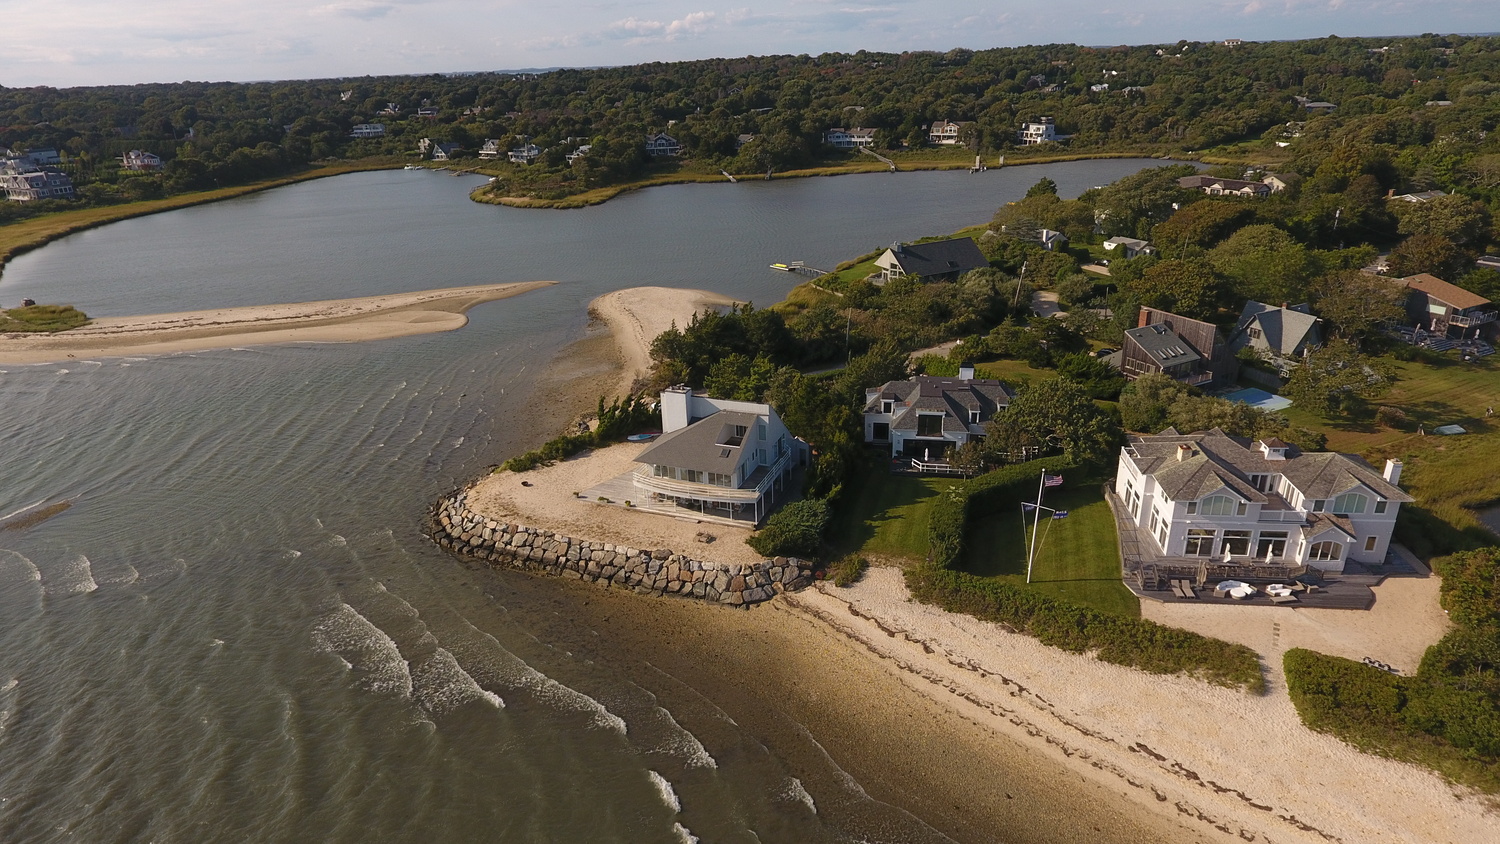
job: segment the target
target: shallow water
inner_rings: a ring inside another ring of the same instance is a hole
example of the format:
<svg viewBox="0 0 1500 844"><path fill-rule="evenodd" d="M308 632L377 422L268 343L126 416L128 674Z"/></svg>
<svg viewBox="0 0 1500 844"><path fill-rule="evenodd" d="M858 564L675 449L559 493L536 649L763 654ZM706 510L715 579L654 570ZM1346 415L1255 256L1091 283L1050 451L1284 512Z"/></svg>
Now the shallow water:
<svg viewBox="0 0 1500 844"><path fill-rule="evenodd" d="M870 798L809 735L774 740L726 715L731 701L638 659L616 660L580 586L472 569L440 552L420 533L425 510L436 497L549 433L537 376L586 326L585 303L605 291L643 284L689 285L767 303L780 299L796 278L764 268L778 259L827 266L896 238L909 239L979 221L1045 174L1071 193L1134 171L1145 162L1102 161L965 174L933 173L650 189L580 212L521 211L466 202L475 180L402 170L342 176L83 232L16 259L0 280L0 300L68 301L97 316L365 295L497 281L555 279L563 284L476 308L463 331L365 344L264 347L162 357L80 360L1 371L0 521L66 499L72 507L26 529L0 533L0 841L386 841L441 840L554 841L943 841L923 819Z"/></svg>

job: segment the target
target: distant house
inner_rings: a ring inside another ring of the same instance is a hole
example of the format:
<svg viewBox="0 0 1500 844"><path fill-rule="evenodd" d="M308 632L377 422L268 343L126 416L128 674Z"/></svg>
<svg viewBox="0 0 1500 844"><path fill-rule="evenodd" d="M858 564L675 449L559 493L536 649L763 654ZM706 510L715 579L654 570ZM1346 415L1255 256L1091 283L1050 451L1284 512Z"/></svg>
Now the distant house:
<svg viewBox="0 0 1500 844"><path fill-rule="evenodd" d="M1089 86L1089 90L1094 93L1102 93L1110 90L1110 85L1107 83L1097 83Z"/></svg>
<svg viewBox="0 0 1500 844"><path fill-rule="evenodd" d="M1399 195L1395 195L1393 191L1388 197L1389 200L1398 200L1418 204L1430 202L1434 200L1449 195L1441 190L1429 190Z"/></svg>
<svg viewBox="0 0 1500 844"><path fill-rule="evenodd" d="M1222 42L1223 46L1230 47L1236 47L1240 46L1244 43L1242 39L1234 38L1226 39Z"/></svg>
<svg viewBox="0 0 1500 844"><path fill-rule="evenodd" d="M135 172L147 172L160 170L163 165L161 158L151 153L136 149L125 153L121 158L121 165L123 169Z"/></svg>
<svg viewBox="0 0 1500 844"><path fill-rule="evenodd" d="M735 148L737 151L741 149L746 145L752 142L756 139L756 135L747 133L741 133L736 136L735 144Z"/></svg>
<svg viewBox="0 0 1500 844"><path fill-rule="evenodd" d="M1157 250L1147 241L1121 236L1116 236L1106 239L1103 243L1103 248L1107 251L1120 253L1120 258L1131 259L1141 255L1156 254Z"/></svg>
<svg viewBox="0 0 1500 844"><path fill-rule="evenodd" d="M587 156L592 148L592 144L583 144L573 151L565 155L565 159L568 165L573 166L578 160Z"/></svg>
<svg viewBox="0 0 1500 844"><path fill-rule="evenodd" d="M1041 117L1034 121L1023 123L1018 133L1018 140L1023 145L1035 145L1059 140L1052 117Z"/></svg>
<svg viewBox="0 0 1500 844"><path fill-rule="evenodd" d="M1414 500L1397 486L1403 464L1388 459L1383 474L1355 455L1328 452L1306 453L1275 438L1256 441L1230 436L1218 429L1184 435L1170 428L1158 435L1132 435L1119 456L1114 492L1124 510L1115 515L1130 521L1141 534L1143 559L1186 558L1182 561L1306 566L1329 572L1342 572L1347 561L1379 564L1385 559L1400 505Z"/></svg>
<svg viewBox="0 0 1500 844"><path fill-rule="evenodd" d="M436 161L450 161L461 148L458 144L452 143L441 143L435 142L430 145L431 155L431 160Z"/></svg>
<svg viewBox="0 0 1500 844"><path fill-rule="evenodd" d="M1407 289L1406 308L1408 318L1416 327L1440 336L1462 338L1483 335L1493 337L1500 333L1500 308L1484 297L1425 273L1404 278L1399 281Z"/></svg>
<svg viewBox="0 0 1500 844"><path fill-rule="evenodd" d="M415 116L428 119L437 119L439 115L437 107L424 106L418 108Z"/></svg>
<svg viewBox="0 0 1500 844"><path fill-rule="evenodd" d="M1266 173L1260 181L1266 185L1271 193L1279 193L1285 191L1300 181L1300 177L1292 174L1286 174Z"/></svg>
<svg viewBox="0 0 1500 844"><path fill-rule="evenodd" d="M985 424L1010 405L1015 392L1000 381L974 378L974 368L965 365L957 378L919 376L910 380L888 382L877 388L867 389L864 413L864 442L890 446L891 457L908 457L926 463L942 461L951 449L983 437Z"/></svg>
<svg viewBox="0 0 1500 844"><path fill-rule="evenodd" d="M1338 107L1335 104L1323 101L1313 101L1306 97L1301 96L1297 96L1293 98L1306 112L1323 114L1330 113Z"/></svg>
<svg viewBox="0 0 1500 844"><path fill-rule="evenodd" d="M1139 315L1138 326L1125 332L1121 350L1111 357L1126 379L1133 380L1147 373L1161 373L1189 386L1205 387L1214 383L1231 383L1238 368L1236 359L1229 353L1214 324L1143 306Z"/></svg>
<svg viewBox="0 0 1500 844"><path fill-rule="evenodd" d="M1298 361L1323 343L1322 321L1305 310L1306 306L1278 307L1250 300L1245 306L1229 343L1230 352L1235 353L1244 348L1254 348L1269 359L1285 377Z"/></svg>
<svg viewBox="0 0 1500 844"><path fill-rule="evenodd" d="M506 151L502 149L501 142L497 139L487 139L480 148L478 152L478 158L482 160L498 160Z"/></svg>
<svg viewBox="0 0 1500 844"><path fill-rule="evenodd" d="M507 158L510 163L529 165L533 163L541 156L542 152L535 144L527 143L518 148L512 149L507 153Z"/></svg>
<svg viewBox="0 0 1500 844"><path fill-rule="evenodd" d="M1272 192L1271 186L1265 182L1220 178L1202 175L1184 176L1178 180L1179 187L1200 190L1209 195L1231 195L1255 197L1265 196Z"/></svg>
<svg viewBox="0 0 1500 844"><path fill-rule="evenodd" d="M1425 106L1430 107L1448 107L1453 105L1452 100L1430 100L1425 103Z"/></svg>
<svg viewBox="0 0 1500 844"><path fill-rule="evenodd" d="M1049 251L1055 251L1064 247L1069 239L1061 232L1043 228L1039 230L1039 242L1042 247Z"/></svg>
<svg viewBox="0 0 1500 844"><path fill-rule="evenodd" d="M37 167L46 167L59 165L61 161L59 153L56 149L50 148L28 150L22 157L28 160Z"/></svg>
<svg viewBox="0 0 1500 844"><path fill-rule="evenodd" d="M1480 269L1488 269L1500 271L1500 256L1495 256L1485 255L1475 260L1476 267Z"/></svg>
<svg viewBox="0 0 1500 844"><path fill-rule="evenodd" d="M643 465L634 471L631 484L641 492L641 499L680 507L707 515L758 524L778 502L789 474L807 461L810 451L806 443L791 436L776 411L768 404L714 399L678 385L660 394L664 434L634 460Z"/></svg>
<svg viewBox="0 0 1500 844"><path fill-rule="evenodd" d="M400 114L401 108L397 103L389 102L377 113L382 116L395 116Z"/></svg>
<svg viewBox="0 0 1500 844"><path fill-rule="evenodd" d="M382 123L366 123L353 126L350 137L358 139L383 137L386 133L386 126Z"/></svg>
<svg viewBox="0 0 1500 844"><path fill-rule="evenodd" d="M831 128L824 133L824 143L839 149L853 149L873 146L875 130L863 128Z"/></svg>
<svg viewBox="0 0 1500 844"><path fill-rule="evenodd" d="M657 133L648 136L645 145L646 152L650 155L656 157L681 155L681 144L674 138L664 133Z"/></svg>
<svg viewBox="0 0 1500 844"><path fill-rule="evenodd" d="M928 139L929 143L940 145L955 145L960 143L959 136L961 128L972 121L955 122L943 120L931 124L928 131Z"/></svg>
<svg viewBox="0 0 1500 844"><path fill-rule="evenodd" d="M950 280L967 271L988 266L988 261L972 238L963 237L910 245L896 243L875 260L880 272L873 283L881 285L898 278L913 277L923 281Z"/></svg>
<svg viewBox="0 0 1500 844"><path fill-rule="evenodd" d="M12 201L25 202L50 199L63 200L74 199L75 191L70 178L66 174L53 170L31 170L24 172L16 172L0 175L0 185L4 190L8 199Z"/></svg>

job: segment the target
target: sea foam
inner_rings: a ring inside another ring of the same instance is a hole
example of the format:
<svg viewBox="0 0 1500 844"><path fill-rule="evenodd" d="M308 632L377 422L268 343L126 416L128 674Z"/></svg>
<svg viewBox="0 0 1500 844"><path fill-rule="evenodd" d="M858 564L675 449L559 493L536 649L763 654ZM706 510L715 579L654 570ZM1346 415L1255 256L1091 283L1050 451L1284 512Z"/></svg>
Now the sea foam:
<svg viewBox="0 0 1500 844"><path fill-rule="evenodd" d="M665 777L653 770L646 771L650 779L663 803L675 813L681 813L681 802L673 787Z"/></svg>
<svg viewBox="0 0 1500 844"><path fill-rule="evenodd" d="M313 630L313 639L322 651L336 655L361 676L363 685L374 692L410 699L413 691L413 681L410 669L395 643L387 634L346 603L342 603L323 618Z"/></svg>

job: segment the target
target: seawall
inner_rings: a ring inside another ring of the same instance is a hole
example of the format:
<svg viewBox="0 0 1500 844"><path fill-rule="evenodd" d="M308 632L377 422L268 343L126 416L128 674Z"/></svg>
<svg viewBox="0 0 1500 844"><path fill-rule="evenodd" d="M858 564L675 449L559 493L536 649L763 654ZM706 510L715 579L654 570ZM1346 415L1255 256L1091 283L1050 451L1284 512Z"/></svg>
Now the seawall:
<svg viewBox="0 0 1500 844"><path fill-rule="evenodd" d="M642 594L678 596L738 607L748 607L768 600L783 591L803 589L813 581L812 568L796 558L779 557L752 564L727 564L696 559L669 549L640 549L572 537L541 528L495 520L473 512L467 506L466 490L438 501L431 513L432 538L442 548L496 566L532 571L631 589Z"/></svg>

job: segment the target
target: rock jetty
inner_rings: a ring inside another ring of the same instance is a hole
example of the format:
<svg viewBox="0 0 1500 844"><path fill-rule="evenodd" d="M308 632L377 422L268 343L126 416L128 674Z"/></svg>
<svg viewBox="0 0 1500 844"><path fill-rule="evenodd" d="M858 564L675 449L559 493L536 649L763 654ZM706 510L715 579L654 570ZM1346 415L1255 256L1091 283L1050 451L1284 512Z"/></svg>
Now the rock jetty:
<svg viewBox="0 0 1500 844"><path fill-rule="evenodd" d="M811 568L796 558L779 557L754 564L726 564L694 559L669 549L648 550L575 538L541 528L500 521L469 510L466 492L461 492L439 501L432 510L432 537L440 547L490 564L551 574L630 589L643 594L681 596L737 607L748 607L767 600L784 591L805 588L813 579Z"/></svg>

